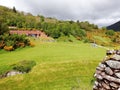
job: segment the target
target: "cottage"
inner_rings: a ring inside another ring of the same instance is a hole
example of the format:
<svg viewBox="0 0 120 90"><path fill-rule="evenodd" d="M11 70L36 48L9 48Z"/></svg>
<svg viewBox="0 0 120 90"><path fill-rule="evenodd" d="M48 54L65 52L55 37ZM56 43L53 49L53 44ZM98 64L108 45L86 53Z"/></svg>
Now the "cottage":
<svg viewBox="0 0 120 90"><path fill-rule="evenodd" d="M17 34L30 36L35 37L47 37L47 36L44 32L37 30L30 30L32 31L28 30L10 30L10 34Z"/></svg>

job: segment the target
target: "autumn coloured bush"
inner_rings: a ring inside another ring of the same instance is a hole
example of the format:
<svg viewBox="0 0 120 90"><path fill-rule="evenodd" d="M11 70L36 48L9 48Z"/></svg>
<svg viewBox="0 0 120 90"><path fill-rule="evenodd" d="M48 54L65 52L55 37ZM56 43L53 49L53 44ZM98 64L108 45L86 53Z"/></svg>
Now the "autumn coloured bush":
<svg viewBox="0 0 120 90"><path fill-rule="evenodd" d="M13 46L6 46L5 45L4 50L9 51L10 51L14 50Z"/></svg>
<svg viewBox="0 0 120 90"><path fill-rule="evenodd" d="M32 47L34 47L36 45L32 42L31 42L28 44Z"/></svg>
<svg viewBox="0 0 120 90"><path fill-rule="evenodd" d="M0 35L0 49L3 49L7 51L11 51L20 47L23 47L31 45L30 44L30 40L25 37L27 36L23 35L19 35L15 34L12 35L6 34L2 35Z"/></svg>

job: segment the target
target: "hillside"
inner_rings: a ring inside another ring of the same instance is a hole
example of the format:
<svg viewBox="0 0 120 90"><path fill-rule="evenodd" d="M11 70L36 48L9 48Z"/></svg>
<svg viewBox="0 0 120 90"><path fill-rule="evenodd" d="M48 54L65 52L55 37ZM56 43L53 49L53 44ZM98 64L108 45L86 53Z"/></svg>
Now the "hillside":
<svg viewBox="0 0 120 90"><path fill-rule="evenodd" d="M95 68L97 65L101 60L105 54L105 50L101 48L94 48L89 44L79 43L75 43L55 42L49 42L45 43L35 40L36 42L36 46L32 48L26 47L28 48L20 49L15 50L17 51L11 52L0 51L0 73L4 70L10 67L7 67L19 61L24 60L33 60L38 64L29 72L31 73L26 73L22 75L18 75L6 78L0 79L0 90L70 90L73 88L79 88L81 90L92 90L92 86L93 74L95 72Z"/></svg>
<svg viewBox="0 0 120 90"><path fill-rule="evenodd" d="M14 6L12 9L2 6L0 6L0 47L1 45L0 52L0 90L92 90L94 80L93 76L94 76L95 69L96 67L105 55L106 48L109 47L115 47L120 44L120 33L112 30L107 30L104 28L99 28L98 26L87 21L83 22L78 20L77 22L71 20L69 21L64 21L49 17L45 17L41 15L34 16L30 13L21 12L16 10ZM39 33L36 38L31 35L29 37L24 35L17 35L21 32L25 32L27 31L30 35L30 33L41 32L46 33L50 38L50 40L46 40L46 38L41 38ZM12 70L18 70L23 73L16 75L7 77L6 74ZM3 47L10 46L12 46L12 50L9 50L5 51ZM34 61L33 65L26 65L26 61ZM17 34L12 34L12 32L15 32L16 30ZM8 27L16 27L14 28L9 28L8 30ZM22 63L18 62L22 61ZM33 68L30 67L32 66ZM26 72L23 71L28 71Z"/></svg>
<svg viewBox="0 0 120 90"><path fill-rule="evenodd" d="M109 30L120 31L120 21L117 22L109 26L107 26L108 31Z"/></svg>
<svg viewBox="0 0 120 90"><path fill-rule="evenodd" d="M93 43L94 42L101 45L105 45L112 46L117 44L115 43L119 43L120 41L117 37L118 37L118 35L117 33L112 31L108 31L104 29L98 28L98 26L87 21L83 22L78 20L76 22L71 20L70 21L66 21L60 20L50 17L45 17L42 15L33 16L31 13L28 13L17 11L14 6L13 9L8 8L3 6L0 6L0 22L2 23L6 23L1 26L1 27L5 27L5 24L12 27L17 27L14 29L19 30L41 30L47 34L47 36L51 37L60 41L63 41L74 42L74 40L76 39L76 40L85 42L89 43ZM74 39L71 39L71 37L76 38ZM4 30L4 28L3 29L1 28L0 30Z"/></svg>

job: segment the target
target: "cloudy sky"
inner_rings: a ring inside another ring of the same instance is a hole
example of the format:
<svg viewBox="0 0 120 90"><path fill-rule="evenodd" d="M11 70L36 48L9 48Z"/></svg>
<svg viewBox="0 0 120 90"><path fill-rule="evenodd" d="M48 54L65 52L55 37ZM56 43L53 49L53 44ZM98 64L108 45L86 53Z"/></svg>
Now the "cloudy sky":
<svg viewBox="0 0 120 90"><path fill-rule="evenodd" d="M91 23L98 24L96 25L103 26L107 26L116 22L120 20L120 0L0 0L0 5L6 6L12 8L14 6L15 6L17 10L21 11L30 12L35 15L43 15L49 17L54 17L58 19L65 20L74 20L85 21L89 21Z"/></svg>

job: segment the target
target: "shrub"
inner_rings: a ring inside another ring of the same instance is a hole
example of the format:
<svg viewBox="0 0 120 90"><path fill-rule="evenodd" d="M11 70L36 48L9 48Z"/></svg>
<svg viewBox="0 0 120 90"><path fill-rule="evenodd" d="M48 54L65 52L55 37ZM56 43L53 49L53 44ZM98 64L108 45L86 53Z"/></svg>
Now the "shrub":
<svg viewBox="0 0 120 90"><path fill-rule="evenodd" d="M1 49L5 46L4 41L1 41L0 44L0 49Z"/></svg>
<svg viewBox="0 0 120 90"><path fill-rule="evenodd" d="M23 42L19 42L15 45L18 47L25 47L25 44Z"/></svg>
<svg viewBox="0 0 120 90"><path fill-rule="evenodd" d="M36 45L32 42L31 42L28 44L32 47L34 47Z"/></svg>
<svg viewBox="0 0 120 90"><path fill-rule="evenodd" d="M116 33L112 30L107 30L106 33L106 35L111 36L112 36Z"/></svg>
<svg viewBox="0 0 120 90"><path fill-rule="evenodd" d="M7 40L5 43L6 46L14 46L15 44L15 42L11 40Z"/></svg>
<svg viewBox="0 0 120 90"><path fill-rule="evenodd" d="M4 50L9 51L10 51L14 50L13 46L6 46L5 45Z"/></svg>
<svg viewBox="0 0 120 90"><path fill-rule="evenodd" d="M79 30L76 32L76 34L77 36L82 38L86 36L86 34L85 30L81 30L83 29Z"/></svg>
<svg viewBox="0 0 120 90"><path fill-rule="evenodd" d="M68 39L70 38L68 36L64 36L64 35L60 37L59 36L58 41L62 41L67 42L70 41Z"/></svg>
<svg viewBox="0 0 120 90"><path fill-rule="evenodd" d="M36 62L34 61L30 61L24 60L22 61L21 61L13 65L12 64L13 70L14 70L22 72L24 72L28 73L32 68L32 67L36 65Z"/></svg>
<svg viewBox="0 0 120 90"><path fill-rule="evenodd" d="M4 22L0 20L0 35L5 34L3 33L8 33L9 31L8 27L6 23L2 23Z"/></svg>
<svg viewBox="0 0 120 90"><path fill-rule="evenodd" d="M11 65L1 66L0 69L0 78L2 78L6 77L8 72L11 71L16 70L14 71L18 71L24 73L28 73L32 68L32 67L36 65L36 62L34 61L29 61L23 60L25 61L21 61L15 64Z"/></svg>
<svg viewBox="0 0 120 90"><path fill-rule="evenodd" d="M85 38L83 42L85 43L89 43L91 41L87 38Z"/></svg>
<svg viewBox="0 0 120 90"><path fill-rule="evenodd" d="M0 35L0 49L3 49L3 48L8 51L12 51L13 49L19 48L19 47L25 47L25 46L29 46L30 45L30 40L29 39L27 39L25 35L17 35L17 34L12 34L12 35L9 35L9 34ZM9 48L8 46L10 46ZM5 47L5 46L7 46ZM33 45L32 46L33 46ZM12 47L12 48L11 47ZM11 49L10 48L11 48Z"/></svg>
<svg viewBox="0 0 120 90"><path fill-rule="evenodd" d="M80 37L76 37L77 40L82 40L82 38Z"/></svg>

